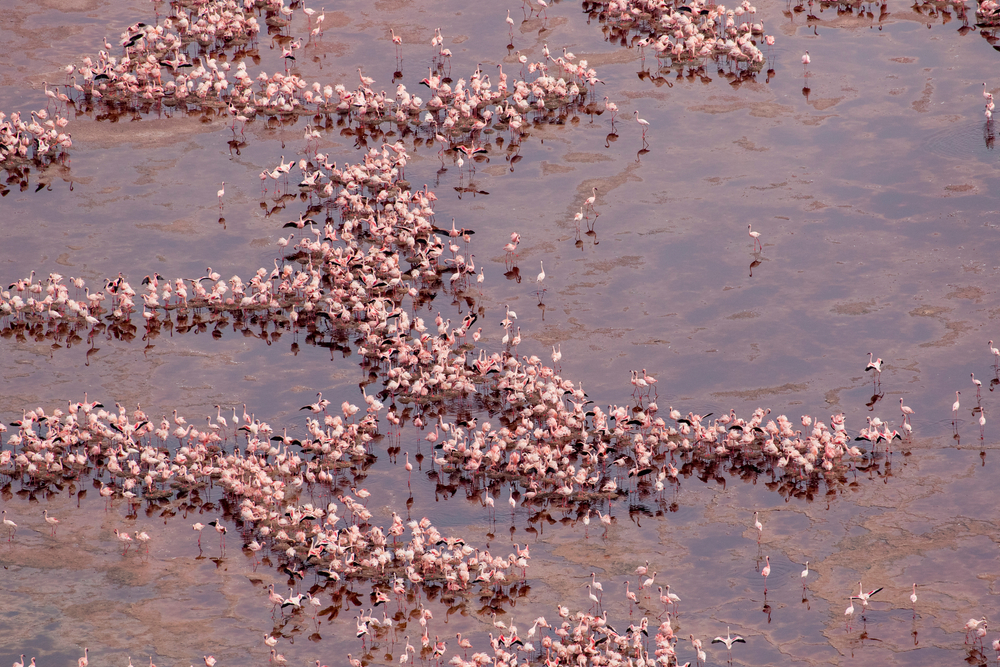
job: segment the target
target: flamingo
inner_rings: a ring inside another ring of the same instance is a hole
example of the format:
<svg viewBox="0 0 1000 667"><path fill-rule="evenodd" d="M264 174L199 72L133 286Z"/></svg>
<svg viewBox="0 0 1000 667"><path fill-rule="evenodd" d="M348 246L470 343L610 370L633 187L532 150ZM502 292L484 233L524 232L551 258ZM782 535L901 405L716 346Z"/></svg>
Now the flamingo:
<svg viewBox="0 0 1000 667"><path fill-rule="evenodd" d="M588 591L588 597L592 602L594 606L599 605L600 601L597 595L592 592L592 588L590 584L588 584L584 587L586 587Z"/></svg>
<svg viewBox="0 0 1000 667"><path fill-rule="evenodd" d="M648 375L644 367L642 370L643 379L647 384L647 385L651 387L657 383L657 379L652 376ZM653 387L655 394L656 392L655 386Z"/></svg>
<svg viewBox="0 0 1000 667"><path fill-rule="evenodd" d="M969 634L974 631L978 632L980 624L985 626L987 622L985 615L979 620L971 619L965 624L966 634L966 643L968 643Z"/></svg>
<svg viewBox="0 0 1000 667"><path fill-rule="evenodd" d="M395 34L393 29L390 28L391 39L396 48L397 56L401 55L401 47L402 41L401 37Z"/></svg>
<svg viewBox="0 0 1000 667"><path fill-rule="evenodd" d="M756 251L759 246L762 252L762 244L759 240L760 234L761 233L752 231L752 222L748 226L748 235L753 239L754 243L754 250Z"/></svg>
<svg viewBox="0 0 1000 667"><path fill-rule="evenodd" d="M592 582L593 588L602 594L603 592L603 587L601 583L596 581L596 573L592 572Z"/></svg>
<svg viewBox="0 0 1000 667"><path fill-rule="evenodd" d="M131 536L126 532L121 532L116 528L114 531L115 535L124 546L123 555L126 554L132 542Z"/></svg>
<svg viewBox="0 0 1000 667"><path fill-rule="evenodd" d="M675 594L670 592L670 587L669 583L666 587L665 597L667 598L669 604L676 606L678 606L681 601L681 598Z"/></svg>
<svg viewBox="0 0 1000 667"><path fill-rule="evenodd" d="M642 128L642 137L644 141L646 137L646 132L649 126L650 125L648 121L638 116L638 111L635 109L634 113L636 120Z"/></svg>
<svg viewBox="0 0 1000 667"><path fill-rule="evenodd" d="M3 518L3 524L10 529L10 532L8 541L11 541L14 533L16 533L17 524L11 520L6 517L7 512L4 509L0 514Z"/></svg>
<svg viewBox="0 0 1000 667"><path fill-rule="evenodd" d="M766 556L766 566L761 570L761 574L764 579L765 583L764 592L766 596L767 589L766 585L766 581L770 573L771 569L769 562L769 556Z"/></svg>
<svg viewBox="0 0 1000 667"><path fill-rule="evenodd" d="M869 599L883 589L883 587L880 587L869 592L865 593L861 582L859 582L859 594L852 598L861 600L863 609L867 607Z"/></svg>
<svg viewBox="0 0 1000 667"><path fill-rule="evenodd" d="M900 399L900 404L902 415L903 413L904 422L908 422L910 415L914 414L914 411L908 406L904 406L902 396Z"/></svg>
<svg viewBox="0 0 1000 667"><path fill-rule="evenodd" d="M633 604L638 604L637 598L635 593L629 590L630 581L626 581L626 598L630 600L630 603L635 603ZM631 604L630 605L631 610Z"/></svg>
<svg viewBox="0 0 1000 667"><path fill-rule="evenodd" d="M865 372L870 370L874 370L873 381L880 380L880 376L882 371L882 359L880 358L872 359L873 353L869 351L869 361L865 368Z"/></svg>
<svg viewBox="0 0 1000 667"><path fill-rule="evenodd" d="M220 545L223 550L225 550L225 535L227 531L226 527L222 524L220 519L217 518L207 524L214 527L217 532L220 536ZM200 540L199 543L200 546Z"/></svg>
<svg viewBox="0 0 1000 667"><path fill-rule="evenodd" d="M952 406L953 418L953 425L957 416L958 411L960 408L960 401L959 397L961 392L956 390L956 399Z"/></svg>
<svg viewBox="0 0 1000 667"><path fill-rule="evenodd" d="M609 96L604 98L605 102L605 106L606 110L610 113L611 117L612 125L617 113L618 109L617 105L609 100Z"/></svg>
<svg viewBox="0 0 1000 667"><path fill-rule="evenodd" d="M729 627L727 625L727 636L724 638L720 636L713 638L712 643L723 643L729 652L730 663L731 661L731 650L734 643L746 643L745 639L739 635L735 636L731 636Z"/></svg>
<svg viewBox="0 0 1000 667"><path fill-rule="evenodd" d="M52 533L53 537L56 533L56 530L59 520L53 517L48 517L48 509L43 510L43 515L44 519L48 524L52 526Z"/></svg>

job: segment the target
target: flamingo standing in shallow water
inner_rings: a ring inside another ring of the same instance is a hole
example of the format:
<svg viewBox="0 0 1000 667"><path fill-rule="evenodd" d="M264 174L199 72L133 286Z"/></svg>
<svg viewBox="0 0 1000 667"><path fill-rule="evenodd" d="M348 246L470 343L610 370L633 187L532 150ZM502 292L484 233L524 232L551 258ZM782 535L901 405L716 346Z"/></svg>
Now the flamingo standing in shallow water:
<svg viewBox="0 0 1000 667"><path fill-rule="evenodd" d="M193 530L195 530L198 534L198 544L199 548L201 547L200 540L201 536L201 532L205 526L201 522L197 522L192 525Z"/></svg>
<svg viewBox="0 0 1000 667"><path fill-rule="evenodd" d="M759 240L760 234L761 233L752 231L752 222L748 226L748 235L753 239L754 243L754 250L756 251L759 247L762 252L762 244Z"/></svg>
<svg viewBox="0 0 1000 667"><path fill-rule="evenodd" d="M610 113L612 126L613 126L614 122L618 109L617 105L609 100L609 97L605 96L605 109Z"/></svg>
<svg viewBox="0 0 1000 667"><path fill-rule="evenodd" d="M10 542L12 538L14 533L16 533L17 524L11 520L6 517L7 512L4 509L0 514L3 518L2 523L10 530L9 537L8 541Z"/></svg>
<svg viewBox="0 0 1000 667"><path fill-rule="evenodd" d="M904 423L908 423L910 415L914 414L914 411L908 406L904 406L902 396L900 399L900 405L903 416Z"/></svg>
<svg viewBox="0 0 1000 667"><path fill-rule="evenodd" d="M642 128L642 137L644 141L646 137L646 132L649 126L650 125L648 121L638 116L638 111L635 109L634 113L636 120Z"/></svg>
<svg viewBox="0 0 1000 667"><path fill-rule="evenodd" d="M57 526L59 522L59 520L53 517L48 516L48 511L46 508L43 512L44 519L52 528L52 535L55 536Z"/></svg>
<svg viewBox="0 0 1000 667"><path fill-rule="evenodd" d="M869 361L865 368L865 372L872 370L874 371L873 378L873 383L880 381L880 377L882 370L882 358L876 358L873 361L873 353L869 351Z"/></svg>
<svg viewBox="0 0 1000 667"><path fill-rule="evenodd" d="M969 639L970 633L974 632L979 630L979 626L982 625L985 627L987 620L984 615L980 620L971 619L965 624L966 634L966 643L969 643Z"/></svg>
<svg viewBox="0 0 1000 667"><path fill-rule="evenodd" d="M626 583L626 594L625 592L626 597L630 602L630 615L631 613L631 604L638 604L637 598L635 593L629 590L630 581L627 580Z"/></svg>

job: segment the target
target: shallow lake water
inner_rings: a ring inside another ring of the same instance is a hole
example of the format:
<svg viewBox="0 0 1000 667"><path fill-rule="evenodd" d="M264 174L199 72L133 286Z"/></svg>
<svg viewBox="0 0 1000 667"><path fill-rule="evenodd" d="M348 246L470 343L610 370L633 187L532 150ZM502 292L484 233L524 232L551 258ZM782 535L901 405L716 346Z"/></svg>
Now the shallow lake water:
<svg viewBox="0 0 1000 667"><path fill-rule="evenodd" d="M432 611L427 633L449 642L440 662L468 657L455 640L458 632L489 654L494 615L525 633L536 617L599 609L618 630L649 618L648 649L664 612L655 585L682 597L671 616L679 664L697 659L688 635L705 640L708 664L724 664L731 656L710 638L730 630L747 638L730 653L737 664L986 664L996 660L991 629L983 647L965 641L967 619L1000 618L996 571L999 515L993 495L998 452L993 399L1000 377L987 341L1000 339L997 293L1000 166L983 112L983 87L1000 93L993 33L976 26L975 3L759 3L755 17L776 40L759 72L715 62L660 68L651 50L614 37L597 5L554 1L541 16L517 3L346 2L325 9L325 31L310 38L311 20L296 2L288 27L264 29L239 55L228 49L213 57L246 64L251 76L285 70L282 48L302 39L288 68L306 80L357 87L360 67L376 88L429 96L419 81L443 60L429 43L438 27L451 54L442 71L468 80L473 71L519 73L518 53L535 60L568 49L597 69L600 80L582 103L534 116L517 143L501 129L480 135L487 152L457 165L458 151L439 154L431 130L404 137L387 121L377 137L343 115L255 118L241 132L226 110L144 104L114 109L80 99L56 107L43 88L67 83L62 67L96 55L134 23L160 24L178 8L162 2L51 2L12 7L0 29L0 111L51 110L68 117L73 146L54 164L6 170L0 189L0 283L57 272L99 288L121 273L138 291L143 277L251 276L285 255L276 243L310 206L293 184L260 180L260 172L319 150L338 163L361 161L366 150L402 139L409 155L405 180L436 193L435 225L476 231L464 247L486 277L458 294L442 285L431 300L403 305L431 327L437 313L455 323L474 311L487 353L503 350L505 306L517 311L518 356L562 354L558 374L582 385L596 406L635 405L630 370L655 375L659 412L787 415L793 424L843 413L852 439L872 416L900 428L900 399L913 409L912 434L875 455L807 476L736 458L672 458L682 471L661 493L620 466L620 493L592 500L589 526L581 505L508 503L511 485L442 468L413 415L395 432L383 419L369 458L341 469L332 485L306 485L299 500L322 507L353 488L368 488L373 524L427 517L444 533L502 556L530 544L530 563L509 582L455 593L436 587L374 609L395 618L398 629L358 640L355 616L374 606L373 585L360 578L331 583L311 568L292 576L276 546L254 555L242 546L261 535L236 529L237 508L218 485L135 504L98 494L108 475L95 470L45 485L0 467L0 503L18 530L0 533L0 660L36 657L38 666L72 663L88 648L92 664L197 664L210 654L222 665L267 663L266 633L290 664L345 664L347 652L365 664L397 664L408 636L422 664L440 661L419 647L418 607ZM305 438L307 406L320 392L336 406L382 390L387 376L360 357L357 342L231 317L147 327L140 306L129 324L99 329L0 317L0 407L6 451L24 411L85 400L142 408L154 423L176 410L193 424L247 410L281 434ZM484 398L452 396L425 412L423 421L517 418ZM267 587L315 594L320 606L293 613L272 612ZM847 623L844 612L860 583L880 592ZM150 533L149 553L136 544L123 554L114 530ZM224 547L213 529L190 530L219 516L230 526ZM646 561L657 582L629 602ZM604 585L600 608L587 599L591 573ZM878 383L864 369L871 351L885 363ZM513 231L522 235L512 266L503 250ZM579 227L573 219L594 189L595 203ZM45 509L60 521L54 536L41 515ZM613 124L604 105L605 95L620 108ZM246 447L245 433L222 448ZM389 29L403 39L398 59ZM320 130L307 147L306 125ZM746 231L760 231L760 251ZM984 384L979 399L970 372Z"/></svg>

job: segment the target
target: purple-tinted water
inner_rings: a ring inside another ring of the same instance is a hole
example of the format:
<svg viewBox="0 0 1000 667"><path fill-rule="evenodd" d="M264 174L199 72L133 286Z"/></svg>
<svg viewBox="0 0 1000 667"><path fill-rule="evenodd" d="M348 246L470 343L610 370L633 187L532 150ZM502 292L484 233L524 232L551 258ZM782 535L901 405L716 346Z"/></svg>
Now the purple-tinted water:
<svg viewBox="0 0 1000 667"><path fill-rule="evenodd" d="M412 147L407 179L437 192L436 219L477 230L470 250L483 270L483 344L499 350L504 304L517 310L524 355L562 351L562 376L580 380L598 406L628 401L631 368L657 376L660 409L744 414L761 405L793 419L844 412L854 431L875 414L898 425L898 398L915 409L913 438L879 467L815 485L745 470L687 470L676 492L613 504L611 529L554 508L511 512L502 489L493 521L480 493L429 468L430 448L411 424L401 432L401 449L425 454L408 492L401 458L380 454L364 480L376 522L388 523L392 511L430 517L440 529L504 554L512 542L531 544L532 564L509 600L434 599L431 632L452 641L459 630L485 648L493 610L525 631L538 614L554 619L556 603L585 610L591 571L604 583L603 605L619 626L662 612L655 590L636 612L624 597L625 582L645 560L682 600L675 632L708 640L729 626L749 639L732 653L743 664L882 662L903 665L985 658L964 644L963 623L996 612L992 419L981 440L970 371L982 380L988 418L997 374L985 341L997 337L997 156L984 137L981 84L995 90L996 52L977 30L963 31L955 10L865 5L873 16L817 4L800 12L782 3L761 3L757 12L778 41L763 72L742 82L711 66L695 75L656 71L656 60L604 40L600 22L566 1L524 22L521 6L349 2L327 12L327 33L303 47L294 66L306 79L354 86L358 66L389 91L395 66L389 27L403 38L403 82L415 93L434 54L428 41L440 25L456 79L475 69L518 71L504 21L508 8L515 19L514 49L537 58L544 42L556 53L567 47L599 69L596 109L605 94L621 108L614 136L608 116L582 112L532 128L516 152L494 144L471 176L427 145ZM189 524L219 515L219 492L130 516L122 504L107 513L96 489L69 486L51 497L30 494L14 479L3 490L2 505L20 526L12 542L1 546L4 659L36 655L39 665L68 663L89 646L94 664L191 664L212 653L224 664L263 663L269 655L260 635L274 631L290 664L343 663L342 654L362 655L351 618L372 604L363 585L354 603L335 586L325 591L320 616L271 620L266 584L284 593L286 578L264 563L254 570L232 534L225 555L207 530L200 551ZM239 138L225 115L161 111L138 116L70 112L71 162L9 185L1 201L0 281L5 285L33 270L85 277L94 286L122 271L136 285L145 274L198 277L210 266L227 277L273 266L282 225L305 210L304 203L261 194L259 171L302 155L304 124L253 122ZM144 408L153 417L179 410L191 418L243 407L291 434L303 433L303 407L320 391L333 401L358 400L359 356L312 345L301 336L247 336L226 325L146 337L138 320L134 339L68 340L44 336L0 340L0 413L7 424L38 404L50 410L83 396ZM62 82L61 67L92 55L136 21L153 22L162 3L56 3L14 7L0 30L0 110L25 112L46 106L41 82ZM359 149L333 118L318 145L338 161L358 161ZM113 528L146 529L154 536L149 557L121 556ZM365 662L395 663L405 634L415 643L421 629L413 617L396 643L382 638ZM883 586L862 623L859 609L848 632L843 613L860 579L867 590ZM281 69L280 42L261 35L249 71ZM469 308L443 295L418 315L459 320ZM505 279L503 244L520 231L519 281ZM573 218L594 186L599 217L577 235ZM879 397L864 370L869 350L886 361ZM951 436L954 390L963 391L957 439ZM40 517L43 507L62 521L54 538ZM632 112L650 121L647 153ZM806 94L799 56L808 49L812 57ZM761 232L763 251L754 255L746 224ZM534 281L541 260L547 275L540 304ZM305 14L297 10L291 33L306 37ZM759 547L751 521L757 509L765 528ZM718 643L708 648L711 664L728 658ZM799 573L807 559L813 572L803 594ZM694 658L689 642L680 642L680 662ZM223 180L227 191L221 214L215 193ZM763 597L764 555L772 568ZM916 614L907 597L918 582Z"/></svg>

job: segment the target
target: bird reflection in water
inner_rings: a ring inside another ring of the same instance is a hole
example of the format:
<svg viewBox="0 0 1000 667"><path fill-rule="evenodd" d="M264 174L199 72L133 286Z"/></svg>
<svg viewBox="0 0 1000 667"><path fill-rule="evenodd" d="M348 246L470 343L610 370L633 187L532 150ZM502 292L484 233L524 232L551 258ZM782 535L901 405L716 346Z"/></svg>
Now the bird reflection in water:
<svg viewBox="0 0 1000 667"><path fill-rule="evenodd" d="M876 404L880 400L884 397L884 393L879 386L866 404L869 409L869 411L873 411Z"/></svg>

